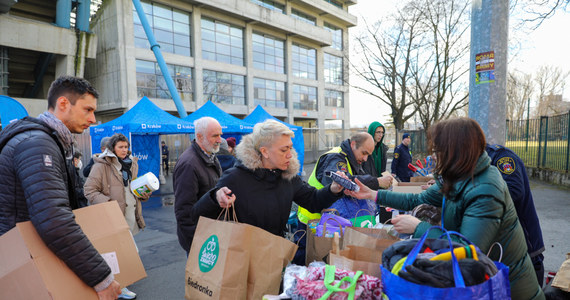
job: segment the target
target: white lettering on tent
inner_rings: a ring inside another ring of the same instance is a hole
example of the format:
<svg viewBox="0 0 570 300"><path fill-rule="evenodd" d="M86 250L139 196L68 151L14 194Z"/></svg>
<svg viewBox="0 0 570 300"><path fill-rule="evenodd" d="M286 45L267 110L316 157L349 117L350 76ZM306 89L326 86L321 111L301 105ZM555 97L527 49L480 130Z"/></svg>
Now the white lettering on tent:
<svg viewBox="0 0 570 300"><path fill-rule="evenodd" d="M94 128L94 132L97 133L102 132L105 130L102 128Z"/></svg>
<svg viewBox="0 0 570 300"><path fill-rule="evenodd" d="M123 129L123 126L112 126L112 131L121 130Z"/></svg>
<svg viewBox="0 0 570 300"><path fill-rule="evenodd" d="M161 125L159 124L141 124L142 129L160 129L161 127Z"/></svg>
<svg viewBox="0 0 570 300"><path fill-rule="evenodd" d="M137 155L133 155L137 157L139 161L142 160L147 160L148 158L148 154L135 154Z"/></svg>

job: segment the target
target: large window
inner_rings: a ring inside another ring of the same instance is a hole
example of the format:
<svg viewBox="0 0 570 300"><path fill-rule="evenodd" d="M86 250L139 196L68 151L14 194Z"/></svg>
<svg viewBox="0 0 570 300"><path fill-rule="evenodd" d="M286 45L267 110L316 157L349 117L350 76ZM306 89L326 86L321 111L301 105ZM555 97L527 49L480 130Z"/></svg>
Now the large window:
<svg viewBox="0 0 570 300"><path fill-rule="evenodd" d="M293 108L295 109L316 111L318 109L317 104L317 87L312 87L301 85L293 85L293 92L292 96L293 102Z"/></svg>
<svg viewBox="0 0 570 300"><path fill-rule="evenodd" d="M172 99L164 78L157 63L143 60L136 60L137 97L146 96L152 98L159 98ZM192 71L190 67L187 67L175 65L167 65L170 74L174 82L180 97L184 101L193 101L192 92Z"/></svg>
<svg viewBox="0 0 570 300"><path fill-rule="evenodd" d="M296 44L292 44L292 67L293 75L298 77L312 79L316 79L316 50Z"/></svg>
<svg viewBox="0 0 570 300"><path fill-rule="evenodd" d="M316 18L295 9L292 9L291 11L291 15L292 17L303 21L308 23L312 25L316 25Z"/></svg>
<svg viewBox="0 0 570 300"><path fill-rule="evenodd" d="M284 42L270 36L262 35L254 32L252 37L253 41L253 65L255 68L280 73L284 73Z"/></svg>
<svg viewBox="0 0 570 300"><path fill-rule="evenodd" d="M203 70L203 91L205 99L217 103L242 105L245 104L245 78L244 76L227 73L208 70Z"/></svg>
<svg viewBox="0 0 570 300"><path fill-rule="evenodd" d="M258 78L254 78L254 101L255 105L260 105L268 107L274 107L283 108L287 107L286 103L285 90L285 83L283 82L276 81Z"/></svg>
<svg viewBox="0 0 570 300"><path fill-rule="evenodd" d="M275 1L269 0L251 0L252 2L272 10L278 11L282 13L285 13L285 6Z"/></svg>
<svg viewBox="0 0 570 300"><path fill-rule="evenodd" d="M332 0L323 0L337 7L342 9L343 8L342 3L338 2L340 1Z"/></svg>
<svg viewBox="0 0 570 300"><path fill-rule="evenodd" d="M331 47L338 50L342 50L343 49L342 42L342 29L336 27L330 24L326 23L324 23L324 28L332 34L332 42Z"/></svg>
<svg viewBox="0 0 570 300"><path fill-rule="evenodd" d="M324 52L324 72L325 82L339 85L343 85L343 61L342 57L338 57Z"/></svg>
<svg viewBox="0 0 570 300"><path fill-rule="evenodd" d="M204 59L212 60L220 62L233 64L243 66L244 62L243 29L239 27L231 25L221 22L206 18L202 18L201 22L202 46L202 55Z"/></svg>
<svg viewBox="0 0 570 300"><path fill-rule="evenodd" d="M340 91L326 89L325 92L325 106L335 107L339 107L340 108L344 107L343 99L344 93Z"/></svg>
<svg viewBox="0 0 570 300"><path fill-rule="evenodd" d="M152 28L156 39L160 46L162 51L188 56L191 56L190 29L190 14L186 12L155 3L149 3L141 2L149 23ZM136 48L137 47L150 49L150 45L137 13L133 7L134 31Z"/></svg>

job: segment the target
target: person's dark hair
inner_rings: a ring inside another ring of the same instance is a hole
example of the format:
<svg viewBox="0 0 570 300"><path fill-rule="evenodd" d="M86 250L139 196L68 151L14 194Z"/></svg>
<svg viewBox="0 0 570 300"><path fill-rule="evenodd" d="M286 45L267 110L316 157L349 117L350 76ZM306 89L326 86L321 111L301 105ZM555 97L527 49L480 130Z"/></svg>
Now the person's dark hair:
<svg viewBox="0 0 570 300"><path fill-rule="evenodd" d="M127 142L128 146L131 146L127 137L121 133L115 133L114 135L110 137L109 141L107 143L107 149L112 152L114 153L114 149L118 142L122 141Z"/></svg>
<svg viewBox="0 0 570 300"><path fill-rule="evenodd" d="M364 142L372 137L369 133L365 132L360 132L353 134L350 138L351 143L353 141L355 142L355 146L356 148L360 148Z"/></svg>
<svg viewBox="0 0 570 300"><path fill-rule="evenodd" d="M54 109L58 98L64 96L69 100L72 105L75 105L76 101L80 98L87 93L87 94L91 94L94 98L98 98L99 96L98 92L95 89L88 81L82 78L70 76L61 76L51 83L48 93L48 109Z"/></svg>
<svg viewBox="0 0 570 300"><path fill-rule="evenodd" d="M455 183L459 181L473 176L474 171L479 158L485 149L486 143L485 136L481 128L477 122L469 118L457 118L439 122L431 126L428 131L428 147L435 153L437 160L436 166L434 171L442 177L443 181L442 194L448 195Z"/></svg>
<svg viewBox="0 0 570 300"><path fill-rule="evenodd" d="M82 155L82 153L78 151L75 151L73 155L73 158L81 159Z"/></svg>

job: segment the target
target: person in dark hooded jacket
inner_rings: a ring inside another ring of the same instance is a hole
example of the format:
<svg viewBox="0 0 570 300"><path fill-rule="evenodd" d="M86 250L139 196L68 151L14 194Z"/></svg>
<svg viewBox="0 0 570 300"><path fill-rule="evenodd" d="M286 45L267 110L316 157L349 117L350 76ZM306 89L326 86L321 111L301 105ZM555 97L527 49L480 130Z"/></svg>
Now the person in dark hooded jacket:
<svg viewBox="0 0 570 300"><path fill-rule="evenodd" d="M215 187L205 194L192 208L191 215L192 223L197 224L199 217L217 218L222 209L233 205L239 222L256 226L276 235L283 236L293 201L305 207L312 212L319 212L330 205L342 196L343 188L336 183L329 184L319 190L309 185L298 176L299 164L292 142L293 132L286 126L274 120L267 120L255 125L252 134L244 136L240 143L236 148L236 155L238 159L237 166L226 171L219 180ZM352 196L360 196L352 192Z"/></svg>
<svg viewBox="0 0 570 300"><path fill-rule="evenodd" d="M78 207L67 159L71 159L73 150L73 133L81 133L96 121L94 113L97 106L98 92L85 79L68 76L61 76L52 83L48 92L48 110L36 118L27 117L11 124L2 130L0 138L0 236L15 227L18 222L31 221L39 236L50 250L60 259L88 286L94 289L101 299L116 299L120 292L120 287L107 263L91 243L75 220L72 210Z"/></svg>

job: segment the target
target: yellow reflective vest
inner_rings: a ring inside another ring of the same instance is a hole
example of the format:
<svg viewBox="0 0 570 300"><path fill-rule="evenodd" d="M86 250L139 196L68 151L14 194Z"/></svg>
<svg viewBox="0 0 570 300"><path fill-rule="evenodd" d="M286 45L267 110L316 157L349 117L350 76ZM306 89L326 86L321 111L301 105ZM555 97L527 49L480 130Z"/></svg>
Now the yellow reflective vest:
<svg viewBox="0 0 570 300"><path fill-rule="evenodd" d="M349 160L347 159L347 155L342 151L341 147L335 147L320 156L311 174L307 183L317 189L321 189L325 186L316 178L316 172L320 161L325 155L333 153L341 153L344 157L347 164L348 171L350 175L353 175ZM299 206L297 215L300 222L307 224L309 220L320 219L321 215L320 213L312 213L303 207Z"/></svg>

